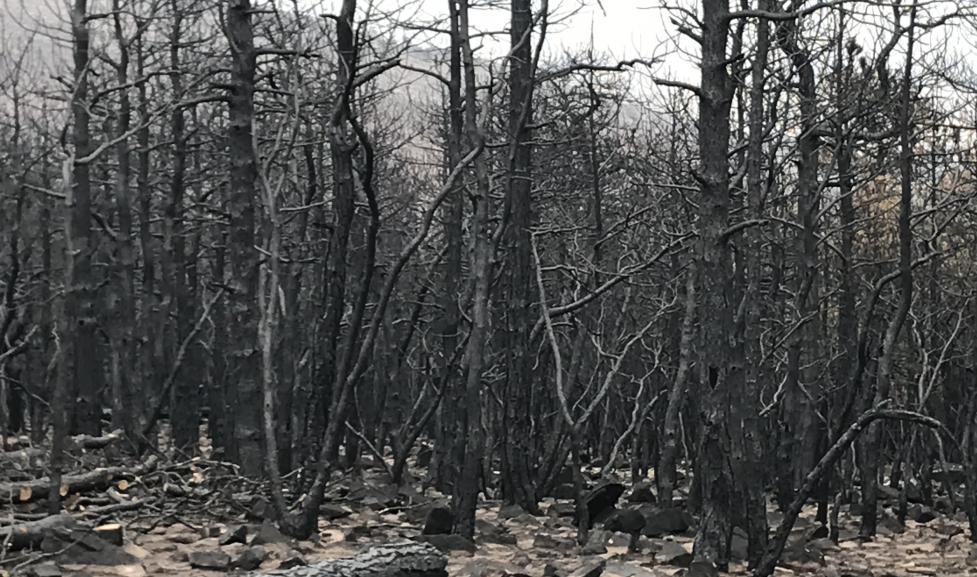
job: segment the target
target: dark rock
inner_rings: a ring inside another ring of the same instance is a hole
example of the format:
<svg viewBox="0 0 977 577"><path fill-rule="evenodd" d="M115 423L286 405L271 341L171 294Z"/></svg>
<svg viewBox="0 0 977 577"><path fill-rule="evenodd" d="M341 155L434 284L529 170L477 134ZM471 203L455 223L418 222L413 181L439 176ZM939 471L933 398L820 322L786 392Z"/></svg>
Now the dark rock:
<svg viewBox="0 0 977 577"><path fill-rule="evenodd" d="M221 551L194 551L188 553L187 559L192 568L221 571L225 571L229 568L231 560L227 554Z"/></svg>
<svg viewBox="0 0 977 577"><path fill-rule="evenodd" d="M890 536L894 534L900 534L905 531L905 527L894 517L890 515L883 515L881 519L878 522L877 529L877 533L886 536Z"/></svg>
<svg viewBox="0 0 977 577"><path fill-rule="evenodd" d="M201 538L211 538L218 537L222 534L222 529L218 526L206 526L201 528L200 533Z"/></svg>
<svg viewBox="0 0 977 577"><path fill-rule="evenodd" d="M246 543L247 537L247 527L244 525L240 525L233 528L229 528L227 532L222 535L219 540L219 544L222 546L226 546L235 543L239 543L243 544Z"/></svg>
<svg viewBox="0 0 977 577"><path fill-rule="evenodd" d="M888 486L881 483L878 487L878 496L880 501L893 502L898 502L900 495L899 490Z"/></svg>
<svg viewBox="0 0 977 577"><path fill-rule="evenodd" d="M48 553L60 562L75 564L84 564L105 566L133 564L139 562L134 556L126 552L123 548L107 542L91 530L83 528L53 531L44 537L40 545L41 551Z"/></svg>
<svg viewBox="0 0 977 577"><path fill-rule="evenodd" d="M476 546L473 542L459 535L451 534L446 535L421 535L416 540L428 543L443 552L461 551L471 553L476 552Z"/></svg>
<svg viewBox="0 0 977 577"><path fill-rule="evenodd" d="M654 493L651 482L645 481L640 481L634 485L628 498L629 501L633 503L656 503L657 499Z"/></svg>
<svg viewBox="0 0 977 577"><path fill-rule="evenodd" d="M658 563L682 567L688 567L692 561L692 554L679 544L672 541L665 541L661 543L661 547L655 554L655 561Z"/></svg>
<svg viewBox="0 0 977 577"><path fill-rule="evenodd" d="M489 560L479 560L469 563L460 570L459 576L478 577L515 577L525 575L518 567L507 564Z"/></svg>
<svg viewBox="0 0 977 577"><path fill-rule="evenodd" d="M267 557L267 552L265 548L260 546L253 546L245 549L241 552L233 562L233 567L248 571L252 571L260 567Z"/></svg>
<svg viewBox="0 0 977 577"><path fill-rule="evenodd" d="M646 521L641 533L646 537L660 537L666 535L682 534L689 530L693 523L692 517L684 510L673 507L651 507L640 509Z"/></svg>
<svg viewBox="0 0 977 577"><path fill-rule="evenodd" d="M287 556L279 565L277 569L284 570L291 569L296 567L300 567L308 565L307 561L303 556L296 554Z"/></svg>
<svg viewBox="0 0 977 577"><path fill-rule="evenodd" d="M661 577L661 574L636 564L624 561L611 559L607 563L602 577Z"/></svg>
<svg viewBox="0 0 977 577"><path fill-rule="evenodd" d="M568 575L570 577L600 577L603 573L606 566L606 561L602 559L601 560L592 562L586 563Z"/></svg>
<svg viewBox="0 0 977 577"><path fill-rule="evenodd" d="M477 519L475 525L477 538L480 542L492 544L507 545L514 545L518 542L516 536L509 533L508 529L499 526L495 524L481 519Z"/></svg>
<svg viewBox="0 0 977 577"><path fill-rule="evenodd" d="M534 549L564 550L572 546L572 544L564 540L556 538L546 533L538 533L534 536L533 544Z"/></svg>
<svg viewBox="0 0 977 577"><path fill-rule="evenodd" d="M512 504L503 506L499 511L497 518L507 520L514 519L526 513L524 509L518 505Z"/></svg>
<svg viewBox="0 0 977 577"><path fill-rule="evenodd" d="M936 519L937 516L932 509L924 505L915 504L908 508L907 514L909 518L917 523L924 524L928 523Z"/></svg>
<svg viewBox="0 0 977 577"><path fill-rule="evenodd" d="M291 541L288 537L281 533L277 527L269 523L263 523L257 531L251 541L250 545L261 545L283 543L290 543Z"/></svg>
<svg viewBox="0 0 977 577"><path fill-rule="evenodd" d="M720 574L718 569L710 562L698 561L700 562L694 562L690 564L688 569L684 572L683 577L719 577Z"/></svg>
<svg viewBox="0 0 977 577"><path fill-rule="evenodd" d="M590 525L603 522L615 509L616 504L625 491L625 487L618 483L604 483L590 491L585 497L584 501L587 508Z"/></svg>
<svg viewBox="0 0 977 577"><path fill-rule="evenodd" d="M435 506L428 511L422 532L425 535L433 535L450 534L453 526L453 515L450 508L442 506Z"/></svg>
<svg viewBox="0 0 977 577"><path fill-rule="evenodd" d="M249 509L246 513L246 518L251 521L262 522L268 519L274 519L274 512L273 507L265 498L259 498L254 501Z"/></svg>
<svg viewBox="0 0 977 577"><path fill-rule="evenodd" d="M320 506L320 516L329 521L334 521L343 518L349 517L352 513L350 510L337 504L326 503Z"/></svg>

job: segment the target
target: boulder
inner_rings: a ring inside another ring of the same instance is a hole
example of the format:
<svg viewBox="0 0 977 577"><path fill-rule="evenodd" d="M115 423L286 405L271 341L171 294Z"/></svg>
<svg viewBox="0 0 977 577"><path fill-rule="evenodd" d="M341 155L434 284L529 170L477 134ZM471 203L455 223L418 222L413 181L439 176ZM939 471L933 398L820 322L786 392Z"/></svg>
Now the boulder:
<svg viewBox="0 0 977 577"><path fill-rule="evenodd" d="M221 546L225 546L236 543L246 543L248 533L246 525L239 525L229 529L219 538L219 543Z"/></svg>
<svg viewBox="0 0 977 577"><path fill-rule="evenodd" d="M437 535L421 535L416 540L430 544L442 552L446 553L454 551L473 553L477 550L473 542L460 535L450 534L441 534Z"/></svg>
<svg viewBox="0 0 977 577"><path fill-rule="evenodd" d="M710 562L699 561L691 563L688 568L683 574L683 577L719 577L720 574L718 568Z"/></svg>
<svg viewBox="0 0 977 577"><path fill-rule="evenodd" d="M259 568L268 556L266 549L261 546L253 546L245 548L234 560L231 566L246 571L252 571Z"/></svg>
<svg viewBox="0 0 977 577"><path fill-rule="evenodd" d="M917 523L924 524L929 523L937 518L936 513L931 508L924 505L915 504L910 506L907 512L907 517Z"/></svg>
<svg viewBox="0 0 977 577"><path fill-rule="evenodd" d="M692 561L692 553L688 551L681 545L672 541L663 541L660 545L659 550L655 552L655 559L656 563L682 567L688 567Z"/></svg>
<svg viewBox="0 0 977 577"><path fill-rule="evenodd" d="M187 560L192 568L219 571L226 571L230 567L231 559L227 554L221 551L192 551L187 554Z"/></svg>

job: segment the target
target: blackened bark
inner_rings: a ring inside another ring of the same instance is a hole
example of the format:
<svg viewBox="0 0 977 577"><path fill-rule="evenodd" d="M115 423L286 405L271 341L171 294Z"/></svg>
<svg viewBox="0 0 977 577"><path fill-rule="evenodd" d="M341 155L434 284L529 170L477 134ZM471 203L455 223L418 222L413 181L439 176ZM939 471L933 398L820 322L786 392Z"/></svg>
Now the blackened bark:
<svg viewBox="0 0 977 577"><path fill-rule="evenodd" d="M531 512L538 512L536 492L531 474L533 458L531 422L533 363L529 338L532 330L531 308L533 299L530 230L532 223L532 134L529 126L532 118L533 96L532 28L533 20L530 0L514 0L511 4L509 102L510 169L507 182L507 201L510 217L507 229L509 257L509 292L506 303L509 328L507 351L508 366L503 430L505 449L503 454L504 490L506 499Z"/></svg>
<svg viewBox="0 0 977 577"><path fill-rule="evenodd" d="M694 558L698 561L711 562L721 569L728 567L734 490L728 458L730 451L726 426L729 416L731 389L735 380L743 378L743 367L735 365L731 349L734 345L733 311L736 303L728 237L725 233L729 215L729 170L728 161L730 109L733 95L733 85L728 69L727 47L729 38L728 0L704 0L701 34L702 48L700 71L698 134L700 161L698 178L700 183L699 214L698 272L702 296L698 340L698 356L701 432L695 475L702 495L702 514L694 545Z"/></svg>
<svg viewBox="0 0 977 577"><path fill-rule="evenodd" d="M67 218L70 219L70 247L65 257L71 261L70 283L66 284L67 354L65 358L71 377L71 394L76 400L71 415L73 419L72 429L75 433L98 435L100 431L101 408L99 395L102 381L100 377L96 343L97 314L95 300L95 281L92 268L92 258L95 247L91 230L91 184L89 156L94 150L90 132L89 87L89 50L90 36L87 17L87 0L75 0L71 12L74 70L74 88L71 101L72 109L72 143L74 148L71 172L71 189L66 197Z"/></svg>
<svg viewBox="0 0 977 577"><path fill-rule="evenodd" d="M882 355L879 362L875 393L873 402L876 406L888 399L890 395L895 348L912 303L913 291L912 256L912 184L913 162L912 137L912 68L915 40L915 22L917 6L915 1L911 8L908 34L907 55L900 92L899 119L900 210L898 220L899 258L899 304L887 327L884 338ZM878 472L881 460L882 434L879 424L875 424L866 432L861 469L862 495L862 517L859 536L864 539L873 537L876 533L878 492Z"/></svg>
<svg viewBox="0 0 977 577"><path fill-rule="evenodd" d="M255 251L255 205L257 166L253 141L254 102L256 55L251 19L251 0L228 0L226 32L231 51L231 87L229 97L228 151L230 163L228 212L230 216L229 253L231 272L228 284L232 289L228 304L228 325L232 364L232 380L236 385L233 449L231 453L246 475L257 476L261 474L263 463L261 447L261 393L258 375L256 298L258 263Z"/></svg>

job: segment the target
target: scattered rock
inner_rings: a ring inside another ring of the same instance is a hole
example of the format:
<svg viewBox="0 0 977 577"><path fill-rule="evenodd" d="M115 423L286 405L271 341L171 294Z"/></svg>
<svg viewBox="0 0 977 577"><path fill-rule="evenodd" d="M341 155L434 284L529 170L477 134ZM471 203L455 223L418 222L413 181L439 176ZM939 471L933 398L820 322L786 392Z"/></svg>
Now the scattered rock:
<svg viewBox="0 0 977 577"><path fill-rule="evenodd" d="M532 564L531 558L525 553L519 552L514 555L510 560L510 563L516 566L522 567L526 567Z"/></svg>
<svg viewBox="0 0 977 577"><path fill-rule="evenodd" d="M890 536L896 534L900 534L905 531L905 527L896 518L889 515L883 515L881 519L878 522L877 529L877 533L886 536Z"/></svg>
<svg viewBox="0 0 977 577"><path fill-rule="evenodd" d="M348 517L353 513L350 510L337 504L325 503L320 508L320 516L329 521L333 521Z"/></svg>
<svg viewBox="0 0 977 577"><path fill-rule="evenodd" d="M263 523L257 531L251 541L250 545L261 545L281 543L289 543L290 539L279 531L279 529L270 523Z"/></svg>
<svg viewBox="0 0 977 577"><path fill-rule="evenodd" d="M570 573L568 577L601 577L606 566L606 561L602 559L600 560L586 563L571 573Z"/></svg>
<svg viewBox="0 0 977 577"><path fill-rule="evenodd" d="M610 560L607 563L602 577L660 577L661 574L636 564L618 560Z"/></svg>
<svg viewBox="0 0 977 577"><path fill-rule="evenodd" d="M467 539L462 536L453 534L443 535L423 535L418 537L417 540L431 544L438 549L443 552L461 551L470 553L474 553L476 549L475 543Z"/></svg>
<svg viewBox="0 0 977 577"><path fill-rule="evenodd" d="M655 552L655 561L658 563L682 567L688 567L692 561L692 553L688 551L681 545L672 541L663 541L659 550Z"/></svg>
<svg viewBox="0 0 977 577"><path fill-rule="evenodd" d="M534 538L533 543L533 547L537 549L563 550L571 546L571 544L565 540L559 539L545 533L537 533Z"/></svg>
<svg viewBox="0 0 977 577"><path fill-rule="evenodd" d="M247 537L247 526L243 525L239 525L230 529L219 538L219 543L221 546L225 546L236 543L240 543L242 544L246 543Z"/></svg>
<svg viewBox="0 0 977 577"><path fill-rule="evenodd" d="M252 571L258 568L264 562L268 555L266 549L261 546L252 546L243 550L233 562L233 567L248 571Z"/></svg>
<svg viewBox="0 0 977 577"><path fill-rule="evenodd" d="M297 554L293 554L288 556L279 564L278 569L285 570L308 565L306 559L302 556Z"/></svg>
<svg viewBox="0 0 977 577"><path fill-rule="evenodd" d="M507 520L514 519L526 513L524 509L518 505L511 504L503 506L499 511L498 516L499 519Z"/></svg>
<svg viewBox="0 0 977 577"><path fill-rule="evenodd" d="M225 571L229 568L231 560L227 554L221 551L194 551L188 553L187 559L192 568L221 571Z"/></svg>
<svg viewBox="0 0 977 577"><path fill-rule="evenodd" d="M693 523L692 517L684 510L674 507L651 507L640 509L645 518L645 523L641 533L646 537L660 537L666 535L682 534L689 530Z"/></svg>
<svg viewBox="0 0 977 577"><path fill-rule="evenodd" d="M936 519L937 516L931 508L924 505L915 504L908 508L907 515L909 518L917 523L924 524L928 523Z"/></svg>
<svg viewBox="0 0 977 577"><path fill-rule="evenodd" d="M434 506L428 511L422 532L423 535L434 535L451 534L453 523L453 515L450 509L444 506Z"/></svg>
<svg viewBox="0 0 977 577"><path fill-rule="evenodd" d="M272 519L274 516L273 506L265 498L257 498L246 513L246 518L251 521L262 522L268 519Z"/></svg>
<svg viewBox="0 0 977 577"><path fill-rule="evenodd" d="M475 577L514 577L524 575L520 568L511 565L490 560L478 560L469 563L462 568L459 574L460 576Z"/></svg>
<svg viewBox="0 0 977 577"><path fill-rule="evenodd" d="M654 493L651 482L645 481L640 481L634 485L628 498L629 501L633 503L656 503L657 499Z"/></svg>

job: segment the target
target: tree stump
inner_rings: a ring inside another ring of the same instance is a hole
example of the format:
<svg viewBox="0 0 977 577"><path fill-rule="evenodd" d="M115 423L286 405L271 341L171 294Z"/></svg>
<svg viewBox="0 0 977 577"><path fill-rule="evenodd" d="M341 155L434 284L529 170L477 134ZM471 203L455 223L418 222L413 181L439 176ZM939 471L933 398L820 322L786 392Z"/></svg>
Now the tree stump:
<svg viewBox="0 0 977 577"><path fill-rule="evenodd" d="M326 561L307 566L256 574L252 577L442 577L446 577L447 557L431 545L407 541L371 547L350 558Z"/></svg>

